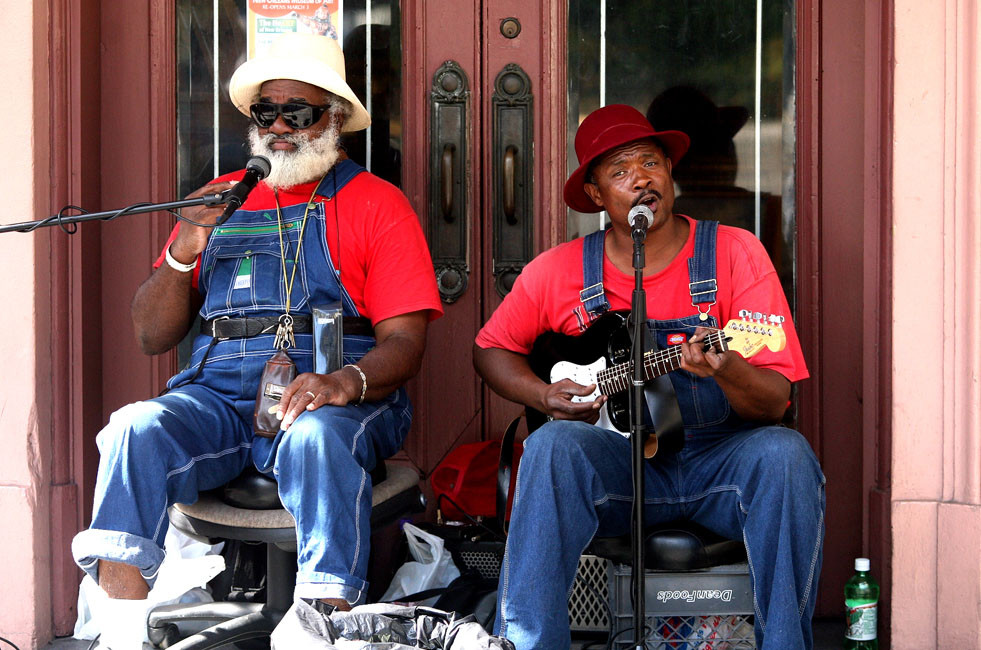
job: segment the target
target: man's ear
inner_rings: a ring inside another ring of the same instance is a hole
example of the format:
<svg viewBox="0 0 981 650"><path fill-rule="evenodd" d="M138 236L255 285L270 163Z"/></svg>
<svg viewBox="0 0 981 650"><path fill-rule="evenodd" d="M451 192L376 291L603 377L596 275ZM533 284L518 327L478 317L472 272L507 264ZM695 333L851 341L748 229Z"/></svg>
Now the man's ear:
<svg viewBox="0 0 981 650"><path fill-rule="evenodd" d="M584 191L590 198L593 202L602 208L606 209L602 200L598 187L595 183L585 182L583 187Z"/></svg>

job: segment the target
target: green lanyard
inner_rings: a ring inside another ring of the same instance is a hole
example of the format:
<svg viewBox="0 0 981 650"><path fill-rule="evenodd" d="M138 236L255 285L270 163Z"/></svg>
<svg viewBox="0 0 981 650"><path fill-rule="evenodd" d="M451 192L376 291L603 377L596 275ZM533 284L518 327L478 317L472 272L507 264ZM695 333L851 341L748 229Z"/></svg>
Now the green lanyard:
<svg viewBox="0 0 981 650"><path fill-rule="evenodd" d="M300 263L300 255L307 218L312 207L317 190L321 183L317 182L306 205L300 230L297 249L292 271L287 279L285 248L283 238L283 224L280 205L278 198L278 189L274 189L274 195L276 208L284 288L286 293L285 312L280 318L274 343L274 349L287 349L295 346L295 340L293 328L293 318L290 314L291 302L291 290L294 285L296 270Z"/></svg>

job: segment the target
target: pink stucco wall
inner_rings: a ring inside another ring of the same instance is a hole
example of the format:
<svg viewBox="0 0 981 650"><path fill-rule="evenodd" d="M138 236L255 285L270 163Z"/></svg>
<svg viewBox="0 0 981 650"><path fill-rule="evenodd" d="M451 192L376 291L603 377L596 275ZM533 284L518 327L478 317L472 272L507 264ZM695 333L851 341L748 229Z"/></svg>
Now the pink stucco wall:
<svg viewBox="0 0 981 650"><path fill-rule="evenodd" d="M981 213L981 87L979 44L981 21L976 0L898 0L895 6L895 72L892 201L894 217L893 280L893 531L892 639L895 650L933 648L981 648L981 342L981 229L978 224Z"/></svg>
<svg viewBox="0 0 981 650"><path fill-rule="evenodd" d="M46 328L36 317L36 306L40 292L35 279L36 270L45 266L35 235L5 234L0 235L0 293L4 323L0 344L0 367L3 379L0 391L0 438L3 442L0 467L0 586L4 604L0 609L0 634L23 648L34 648L50 639L51 620L48 533L48 477L46 435L38 428L37 408L43 408L36 395L38 373L42 373ZM11 121L5 125L8 138L0 180L0 196L5 197L0 212L0 224L36 219L37 205L46 206L44 180L48 161L46 71L46 2L3 3L4 30L0 43L0 86L16 108L10 115Z"/></svg>

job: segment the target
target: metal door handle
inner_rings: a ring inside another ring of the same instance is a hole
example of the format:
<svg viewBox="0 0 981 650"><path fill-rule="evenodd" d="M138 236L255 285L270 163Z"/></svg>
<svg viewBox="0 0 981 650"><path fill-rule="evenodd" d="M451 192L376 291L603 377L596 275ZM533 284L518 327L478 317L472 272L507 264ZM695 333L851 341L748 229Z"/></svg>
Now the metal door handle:
<svg viewBox="0 0 981 650"><path fill-rule="evenodd" d="M516 225L518 222L515 216L515 187L516 179L515 170L517 150L515 146L511 145L506 148L503 160L503 189L502 187L503 209L508 225Z"/></svg>
<svg viewBox="0 0 981 650"><path fill-rule="evenodd" d="M456 220L453 211L453 194L454 186L453 173L455 146L452 144L446 144L443 148L441 159L440 176L442 215L446 223L452 223Z"/></svg>
<svg viewBox="0 0 981 650"><path fill-rule="evenodd" d="M464 183L467 176L470 91L466 74L458 64L447 60L435 72L430 96L431 106L430 120L431 138L429 162L429 242L440 296L444 302L451 303L459 299L467 290L469 271L468 191Z"/></svg>
<svg viewBox="0 0 981 650"><path fill-rule="evenodd" d="M530 77L517 65L512 63L505 66L495 79L495 90L492 96L492 142L493 180L492 249L496 290L502 297L510 291L519 273L533 255L534 195L533 186L533 100Z"/></svg>

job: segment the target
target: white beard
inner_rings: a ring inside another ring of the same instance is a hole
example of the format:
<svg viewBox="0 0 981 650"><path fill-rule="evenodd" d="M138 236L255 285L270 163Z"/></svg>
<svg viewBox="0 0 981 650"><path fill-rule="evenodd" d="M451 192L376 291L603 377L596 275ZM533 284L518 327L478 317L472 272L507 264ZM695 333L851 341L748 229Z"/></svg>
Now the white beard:
<svg viewBox="0 0 981 650"><path fill-rule="evenodd" d="M256 124L251 124L249 131L249 140L252 154L264 156L271 162L271 172L263 181L273 189L293 187L300 184L318 180L332 168L339 158L339 125L333 123L313 140L303 132L276 136L273 132L260 137ZM286 140L297 148L293 150L273 150L270 145L271 140Z"/></svg>

